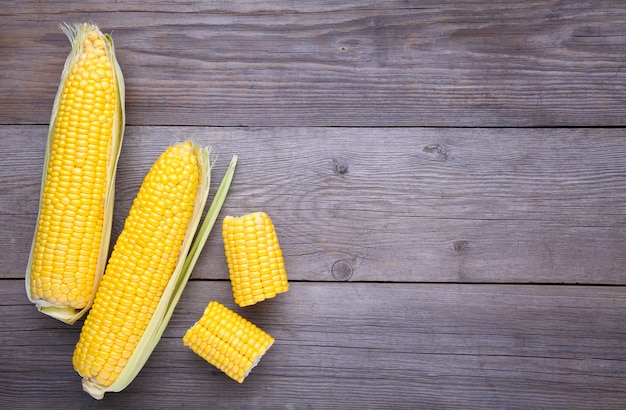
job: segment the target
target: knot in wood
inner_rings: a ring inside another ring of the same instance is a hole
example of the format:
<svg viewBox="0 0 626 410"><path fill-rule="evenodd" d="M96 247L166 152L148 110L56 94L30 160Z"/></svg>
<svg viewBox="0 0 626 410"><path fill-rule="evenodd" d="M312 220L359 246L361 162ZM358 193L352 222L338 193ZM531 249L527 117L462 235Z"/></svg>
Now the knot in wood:
<svg viewBox="0 0 626 410"><path fill-rule="evenodd" d="M343 161L339 161L335 160L334 163L334 173L338 175L345 175L348 171L348 165L347 163Z"/></svg>
<svg viewBox="0 0 626 410"><path fill-rule="evenodd" d="M456 253L467 251L469 247L469 241L463 240L457 240L453 242L452 247L452 251Z"/></svg>
<svg viewBox="0 0 626 410"><path fill-rule="evenodd" d="M332 266L331 271L334 278L339 281L347 281L351 277L353 273L353 269L352 265L348 262L344 260L337 260Z"/></svg>
<svg viewBox="0 0 626 410"><path fill-rule="evenodd" d="M439 144L433 144L423 148L422 152L423 152L435 159L444 161L448 159L448 154L445 148Z"/></svg>

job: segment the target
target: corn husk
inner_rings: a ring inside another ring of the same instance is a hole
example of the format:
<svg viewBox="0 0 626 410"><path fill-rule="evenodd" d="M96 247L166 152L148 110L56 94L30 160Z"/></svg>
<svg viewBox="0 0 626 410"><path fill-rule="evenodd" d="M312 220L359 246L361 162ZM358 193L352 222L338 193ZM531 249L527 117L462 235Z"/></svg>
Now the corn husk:
<svg viewBox="0 0 626 410"><path fill-rule="evenodd" d="M31 296L30 287L31 280L30 276L33 260L35 245L34 238L32 245L25 278L25 283L27 295L30 301L35 304L39 311L64 322L68 324L73 324L87 312L91 306L106 265L109 248L114 202L114 184L118 160L121 149L125 125L125 87L123 75L115 54L113 39L109 34L103 34L96 25L87 23L72 25L62 25L61 28L68 37L72 46L71 51L66 60L57 93L55 98L50 121L42 178L39 213L41 213L43 190L47 173L55 127L63 90L71 70L83 50L83 41L90 32L96 30L105 44L106 52L113 70L114 84L117 90L117 102L111 138L112 142L109 154L106 186L104 218L100 243L97 267L94 273L93 290L86 306L79 310L68 306L58 306L45 300L35 299Z"/></svg>
<svg viewBox="0 0 626 410"><path fill-rule="evenodd" d="M83 389L93 397L101 400L106 392L119 392L126 388L135 378L144 366L160 339L171 317L192 272L225 200L236 168L237 156L233 157L202 224L198 230L209 191L211 169L209 158L210 151L206 148L197 148L199 163L201 167L201 184L199 188L193 212L182 247L176 268L144 333L126 365L114 383L107 387L99 385L87 379L83 379Z"/></svg>

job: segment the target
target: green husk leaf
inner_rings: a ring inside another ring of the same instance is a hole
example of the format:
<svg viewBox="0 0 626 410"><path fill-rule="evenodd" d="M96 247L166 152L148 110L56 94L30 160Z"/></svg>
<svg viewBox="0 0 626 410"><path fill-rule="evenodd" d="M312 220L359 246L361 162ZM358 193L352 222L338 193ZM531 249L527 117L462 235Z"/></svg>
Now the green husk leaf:
<svg viewBox="0 0 626 410"><path fill-rule="evenodd" d="M53 106L50 122L41 185L39 214L41 210L44 184L45 184L56 122L63 90L70 72L76 61L83 51L83 41L90 32L96 30L103 40L107 55L114 70L114 84L117 90L117 98L116 109L112 131L112 141L109 156L109 165L106 185L104 218L98 260L91 297L86 306L82 309L78 310L71 307L57 306L44 300L36 300L31 296L30 287L31 280L30 276L33 260L35 244L34 237L32 244L25 277L25 285L28 298L43 313L69 324L73 324L87 312L91 306L97 289L105 269L109 249L115 191L115 180L118 161L121 149L125 126L125 87L124 78L119 64L116 58L113 40L109 34L103 34L96 25L87 23L72 25L65 24L60 27L70 40L72 48L66 60ZM37 231L36 225L35 236Z"/></svg>
<svg viewBox="0 0 626 410"><path fill-rule="evenodd" d="M83 379L83 388L95 398L100 399L104 396L105 392L119 392L126 388L134 379L144 366L160 339L168 324L171 317L212 229L224 202L231 184L237 163L237 155L233 157L222 181L208 210L201 227L197 230L207 198L210 179L209 150L204 148L200 150L201 164L207 176L202 178L206 189L201 188L196 201L196 205L177 267L169 282L148 326L145 332L123 370L113 384L107 388L103 388ZM192 243L196 230L198 231Z"/></svg>

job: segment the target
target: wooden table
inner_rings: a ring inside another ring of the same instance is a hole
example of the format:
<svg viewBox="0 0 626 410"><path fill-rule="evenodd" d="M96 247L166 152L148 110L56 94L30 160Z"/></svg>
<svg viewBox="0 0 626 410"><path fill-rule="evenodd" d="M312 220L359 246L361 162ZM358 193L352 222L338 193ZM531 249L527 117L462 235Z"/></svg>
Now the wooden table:
<svg viewBox="0 0 626 410"><path fill-rule="evenodd" d="M626 395L626 4L621 1L333 1L99 2L6 0L0 6L0 408L168 408L625 408ZM99 403L84 393L70 361L82 321L71 327L39 313L26 298L23 279L35 224L48 123L62 67L70 47L58 24L91 21L113 36L126 83L127 126L118 171L113 237L117 236L147 168L167 146L188 138L214 149L213 191L233 154L240 155L234 181L220 217L264 210L273 218L281 243L291 284L289 293L245 309L234 305L219 231L214 230L164 336L141 373L123 393L110 393ZM181 338L211 300L221 301L271 334L278 340L242 385L234 382L183 346Z"/></svg>

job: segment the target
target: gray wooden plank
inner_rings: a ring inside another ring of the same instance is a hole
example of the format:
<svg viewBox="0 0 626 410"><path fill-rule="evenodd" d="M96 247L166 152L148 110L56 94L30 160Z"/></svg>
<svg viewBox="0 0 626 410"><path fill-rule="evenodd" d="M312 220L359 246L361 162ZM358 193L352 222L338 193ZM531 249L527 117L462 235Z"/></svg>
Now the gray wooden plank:
<svg viewBox="0 0 626 410"><path fill-rule="evenodd" d="M403 2L308 2L296 5L292 2L156 2L100 3L86 5L82 2L5 2L0 17L0 71L7 74L0 77L0 124L46 124L69 45L57 26L64 21L94 21L114 33L119 59L127 80L128 123L138 125L305 126L624 126L625 111L626 3L609 1L495 3L482 0L466 2L427 1L414 6Z"/></svg>
<svg viewBox="0 0 626 410"><path fill-rule="evenodd" d="M266 128L138 127L128 127L119 165L113 235L117 236L145 173L161 151L174 142L187 138L213 147L215 158L212 184L214 193L232 154L237 153L240 158L233 185L221 215L238 215L259 210L267 211L275 222L291 279L333 281L332 268L337 261L347 261L351 281L562 283L626 284L626 212L626 147L621 129L472 129ZM5 126L0 129L0 155L4 164L0 169L0 234L3 246L0 250L0 277L21 278L25 268L36 219L45 137L44 126ZM197 278L228 278L219 229L221 218L193 275Z"/></svg>
<svg viewBox="0 0 626 410"><path fill-rule="evenodd" d="M623 287L496 285L329 283L293 282L290 292L248 308L235 308L228 281L200 281L190 281L162 341L136 380L122 393L108 394L98 408L195 408L209 405L213 408L404 408L416 405L425 408L620 408L626 399L626 346L623 342L625 334L626 295ZM72 370L71 355L79 333L79 324L70 327L36 312L22 295L22 280L1 280L0 293L0 360L0 405L5 408L87 408L96 404L80 387L80 377ZM222 302L273 335L278 340L242 385L229 379L183 346L180 339L211 299Z"/></svg>

